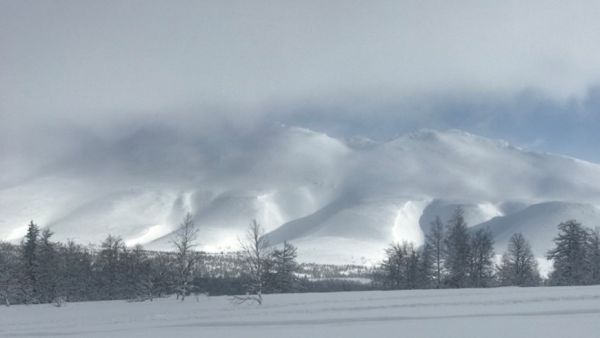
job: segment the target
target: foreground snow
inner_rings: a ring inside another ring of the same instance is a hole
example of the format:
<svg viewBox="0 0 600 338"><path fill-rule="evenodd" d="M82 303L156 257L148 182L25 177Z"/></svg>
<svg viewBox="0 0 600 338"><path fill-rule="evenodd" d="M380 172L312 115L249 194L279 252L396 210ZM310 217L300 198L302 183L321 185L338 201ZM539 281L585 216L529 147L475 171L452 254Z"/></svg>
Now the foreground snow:
<svg viewBox="0 0 600 338"><path fill-rule="evenodd" d="M37 336L118 337L383 337L596 337L600 331L600 286L593 287L537 288L516 288L375 292L278 295L266 295L264 305L232 305L227 297L191 298L182 303L170 298L144 303L128 303L124 301L73 303L57 309L49 305L0 307L0 336L21 337Z"/></svg>

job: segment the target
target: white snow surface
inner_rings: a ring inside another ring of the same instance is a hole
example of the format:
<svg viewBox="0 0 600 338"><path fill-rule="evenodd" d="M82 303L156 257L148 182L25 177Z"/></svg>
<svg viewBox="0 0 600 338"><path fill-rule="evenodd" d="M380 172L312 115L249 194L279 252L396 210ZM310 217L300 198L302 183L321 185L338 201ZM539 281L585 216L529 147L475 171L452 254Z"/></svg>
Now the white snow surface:
<svg viewBox="0 0 600 338"><path fill-rule="evenodd" d="M558 223L572 218L581 219L588 226L600 226L600 214L595 209L600 203L600 165L557 155L529 152L502 141L492 140L456 130L444 131L423 130L385 142L365 141L360 138L343 140L303 128L281 126L263 131L260 138L239 136L228 138L227 146L213 150L211 140L190 139L161 130L140 131L137 135L109 144L101 143L47 168L62 168L32 175L15 183L0 185L0 240L19 241L31 219L54 230L56 240L72 239L84 243L101 241L109 234L122 236L128 245L143 244L152 249L171 249L170 235L187 211L193 213L199 230L199 249L215 252L237 249L251 220L256 219L264 226L272 244L290 241L299 247L300 256L321 263L352 263L377 261L389 243L405 241L421 244L431 221L438 215L446 221L457 206L463 206L470 226L488 225L498 237L497 251L503 251L507 236L518 231L525 232L540 257L550 246ZM85 165L77 165L83 157Z"/></svg>
<svg viewBox="0 0 600 338"><path fill-rule="evenodd" d="M556 220L566 221L569 220L576 220L581 223L590 227L595 227L600 226L600 209L592 205L578 203L556 202L548 202L533 205L507 216L494 218L486 222L477 225L477 228L487 228L493 233L497 246L497 250L502 250L506 249L510 237L516 232L520 232L527 238L531 245L534 253L538 256L544 256L547 251L553 244L553 240L557 233L556 226Z"/></svg>
<svg viewBox="0 0 600 338"><path fill-rule="evenodd" d="M266 295L263 305L250 304L233 305L227 297L200 297L197 302L193 297L181 302L174 299L159 299L152 302L134 303L119 301L72 303L60 308L49 305L23 305L0 308L0 337L218 337L222 338L255 337L269 338L282 337L366 337L475 338L534 337L553 338L576 337L580 338L597 337L600 330L600 286L586 287L516 288L353 292L309 294Z"/></svg>

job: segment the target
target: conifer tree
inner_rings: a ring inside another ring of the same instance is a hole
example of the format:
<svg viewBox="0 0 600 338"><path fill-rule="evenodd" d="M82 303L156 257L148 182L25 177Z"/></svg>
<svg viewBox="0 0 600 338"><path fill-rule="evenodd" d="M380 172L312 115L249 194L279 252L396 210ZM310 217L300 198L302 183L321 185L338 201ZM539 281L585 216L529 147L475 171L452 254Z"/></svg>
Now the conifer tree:
<svg viewBox="0 0 600 338"><path fill-rule="evenodd" d="M555 247L547 252L547 258L553 261L553 271L550 276L550 282L554 285L581 285L586 284L589 280L590 270L591 266L587 256L589 235L585 228L575 220L559 223L559 235L554 239Z"/></svg>
<svg viewBox="0 0 600 338"><path fill-rule="evenodd" d="M293 291L296 283L296 273L298 269L298 265L296 261L297 255L297 251L296 247L286 241L284 241L282 248L273 250L270 262L272 272L270 274L270 289L274 292L284 293Z"/></svg>
<svg viewBox="0 0 600 338"><path fill-rule="evenodd" d="M444 265L447 274L446 283L451 287L460 288L468 286L469 282L470 237L466 223L464 219L464 213L463 209L459 207L455 211L453 216L449 222L447 228L445 242L445 249L446 255Z"/></svg>
<svg viewBox="0 0 600 338"><path fill-rule="evenodd" d="M50 303L58 300L63 295L59 295L60 276L61 274L59 263L59 257L56 248L56 244L51 241L51 238L53 234L51 230L46 228L42 230L41 236L37 248L37 258L36 271L37 281L39 285L38 291L39 295L39 301L43 303Z"/></svg>
<svg viewBox="0 0 600 338"><path fill-rule="evenodd" d="M426 286L419 284L422 280L421 269L420 260L421 262L421 256L418 250L416 250L414 246L411 242L407 247L407 258L405 272L406 270L406 289L416 289L423 288Z"/></svg>
<svg viewBox="0 0 600 338"><path fill-rule="evenodd" d="M18 301L19 281L19 270L20 270L18 253L15 247L7 243L0 242L0 303L9 306L14 302Z"/></svg>
<svg viewBox="0 0 600 338"><path fill-rule="evenodd" d="M418 288L423 288L427 289L432 288L438 288L436 276L437 272L434 255L434 250L430 244L426 242L421 250L420 254L419 269L419 277Z"/></svg>
<svg viewBox="0 0 600 338"><path fill-rule="evenodd" d="M588 284L600 284L600 228L596 227L595 229L589 230L588 249L588 258L590 265L589 277Z"/></svg>
<svg viewBox="0 0 600 338"><path fill-rule="evenodd" d="M432 268L432 276L433 282L436 288L441 288L443 280L443 274L445 250L444 238L445 238L444 226L440 218L436 216L436 219L431 223L431 227L426 237L426 248L428 256L427 258L431 260Z"/></svg>
<svg viewBox="0 0 600 338"><path fill-rule="evenodd" d="M39 228L32 220L28 226L26 235L21 246L22 270L20 285L21 285L21 291L24 297L26 303L38 303L38 292L37 269L38 262L37 259L37 248L39 232Z"/></svg>

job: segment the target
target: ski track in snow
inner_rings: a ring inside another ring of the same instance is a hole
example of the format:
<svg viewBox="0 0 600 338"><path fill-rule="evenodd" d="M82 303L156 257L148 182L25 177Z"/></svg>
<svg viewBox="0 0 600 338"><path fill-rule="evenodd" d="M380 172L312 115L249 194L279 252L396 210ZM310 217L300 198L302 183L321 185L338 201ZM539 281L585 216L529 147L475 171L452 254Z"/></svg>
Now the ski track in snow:
<svg viewBox="0 0 600 338"><path fill-rule="evenodd" d="M577 337L596 337L600 326L600 286L588 287L471 289L457 290L384 291L342 293L267 295L262 306L248 304L236 305L230 303L228 297L203 297L196 301L193 297L182 303L172 299L160 299L153 302L131 303L120 301L73 303L61 308L45 305L16 306L0 309L0 337L58 337L63 336L86 337L162 337L173 334L185 337L278 337L282 335L296 337L327 337L338 335L346 337L361 337L375 333L383 337L397 337L400 331L411 337L563 337L567 334Z"/></svg>

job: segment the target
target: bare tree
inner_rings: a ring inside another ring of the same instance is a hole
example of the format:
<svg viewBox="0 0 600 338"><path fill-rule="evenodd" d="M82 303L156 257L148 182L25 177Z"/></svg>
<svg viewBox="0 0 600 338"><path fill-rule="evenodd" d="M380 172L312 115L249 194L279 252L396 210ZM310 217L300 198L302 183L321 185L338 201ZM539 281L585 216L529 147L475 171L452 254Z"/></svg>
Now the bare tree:
<svg viewBox="0 0 600 338"><path fill-rule="evenodd" d="M424 285L420 285L424 278L421 274L420 264L422 257L421 253L416 249L412 243L405 242L401 244L396 243L391 245L386 251L386 257L382 267L384 272L387 286L392 289L409 289L424 288L428 286Z"/></svg>
<svg viewBox="0 0 600 338"><path fill-rule="evenodd" d="M431 228L429 232L426 237L426 244L429 244L430 253L432 256L433 271L433 275L435 287L439 289L442 285L444 257L445 253L444 240L445 237L444 226L440 218L436 216L436 218L431 224Z"/></svg>
<svg viewBox="0 0 600 338"><path fill-rule="evenodd" d="M270 258L270 252L268 240L264 236L264 231L259 223L255 220L253 220L246 235L246 239L241 244L242 253L245 263L245 271L249 281L247 287L248 292L246 296L240 297L234 297L234 302L241 303L248 301L254 301L262 305L262 292L265 285L266 269L267 263Z"/></svg>
<svg viewBox="0 0 600 338"><path fill-rule="evenodd" d="M120 237L109 235L102 243L96 258L95 265L97 273L97 281L99 286L99 290L102 295L108 299L121 299L126 293L125 289L127 284L124 277L125 267L125 257L127 252L127 248L124 241Z"/></svg>
<svg viewBox="0 0 600 338"><path fill-rule="evenodd" d="M502 257L501 264L497 267L498 275L501 285L536 286L540 284L541 279L538 270L538 264L533 254L529 243L521 233L516 233L509 239L508 249Z"/></svg>
<svg viewBox="0 0 600 338"><path fill-rule="evenodd" d="M469 268L470 286L475 287L487 287L493 282L494 268L494 260L493 237L491 233L488 229L479 229L470 235L469 262Z"/></svg>
<svg viewBox="0 0 600 338"><path fill-rule="evenodd" d="M174 237L172 242L176 249L176 267L177 271L176 282L176 288L177 298L181 297L181 301L185 300L185 295L189 294L191 287L191 281L193 269L197 259L197 255L193 252L193 248L197 245L196 241L198 234L198 229L194 226L193 217L190 213L187 213L179 227L174 234Z"/></svg>

